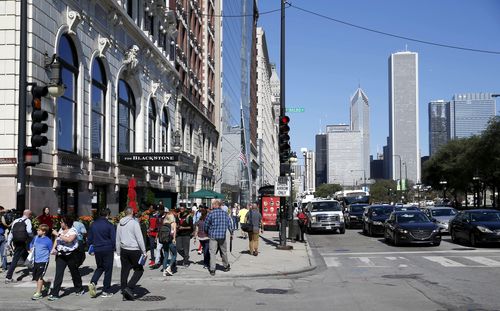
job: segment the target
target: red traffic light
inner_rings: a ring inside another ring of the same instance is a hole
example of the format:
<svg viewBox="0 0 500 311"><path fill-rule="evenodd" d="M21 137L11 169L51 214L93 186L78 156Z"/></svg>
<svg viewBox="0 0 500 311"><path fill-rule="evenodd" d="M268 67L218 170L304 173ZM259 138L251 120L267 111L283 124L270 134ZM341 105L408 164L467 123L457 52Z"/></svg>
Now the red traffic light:
<svg viewBox="0 0 500 311"><path fill-rule="evenodd" d="M285 116L281 116L281 123L284 124L288 124L290 120L290 118L288 116L284 115Z"/></svg>

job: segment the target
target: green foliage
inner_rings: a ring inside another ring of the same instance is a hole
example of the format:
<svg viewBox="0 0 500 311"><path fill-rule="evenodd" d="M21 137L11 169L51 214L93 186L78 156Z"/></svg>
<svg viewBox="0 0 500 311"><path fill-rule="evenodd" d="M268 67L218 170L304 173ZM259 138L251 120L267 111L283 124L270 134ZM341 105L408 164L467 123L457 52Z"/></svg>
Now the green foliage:
<svg viewBox="0 0 500 311"><path fill-rule="evenodd" d="M393 180L388 180L382 179L377 181L370 186L370 192L371 202L382 203L388 203L393 201L397 199L396 196L397 183Z"/></svg>
<svg viewBox="0 0 500 311"><path fill-rule="evenodd" d="M155 196L152 190L151 189L147 189L145 195L145 202L147 206L148 206L152 204L154 205L155 203Z"/></svg>
<svg viewBox="0 0 500 311"><path fill-rule="evenodd" d="M339 184L322 184L316 188L315 195L317 197L322 197L324 198L329 197L333 197L335 193L335 192L343 190L342 186Z"/></svg>

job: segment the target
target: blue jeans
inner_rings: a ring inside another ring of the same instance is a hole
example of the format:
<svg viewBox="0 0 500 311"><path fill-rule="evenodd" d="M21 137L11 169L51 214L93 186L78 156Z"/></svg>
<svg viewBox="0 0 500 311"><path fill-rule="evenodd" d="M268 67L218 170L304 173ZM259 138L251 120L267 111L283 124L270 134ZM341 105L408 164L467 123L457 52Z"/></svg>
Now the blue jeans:
<svg viewBox="0 0 500 311"><path fill-rule="evenodd" d="M209 239L205 240L200 240L202 247L204 259L204 266L206 266L208 268L210 265L210 261L209 244Z"/></svg>
<svg viewBox="0 0 500 311"><path fill-rule="evenodd" d="M238 230L238 226L240 221L238 216L232 216L233 222L234 230Z"/></svg>
<svg viewBox="0 0 500 311"><path fill-rule="evenodd" d="M0 239L0 257L1 263L0 263L3 270L6 271L7 269L7 257L6 250L7 242L3 236L1 236Z"/></svg>
<svg viewBox="0 0 500 311"><path fill-rule="evenodd" d="M176 246L177 245L172 242L167 243L163 244L163 258L164 256L163 265L163 269L165 269L170 266L175 266L177 254L177 250Z"/></svg>

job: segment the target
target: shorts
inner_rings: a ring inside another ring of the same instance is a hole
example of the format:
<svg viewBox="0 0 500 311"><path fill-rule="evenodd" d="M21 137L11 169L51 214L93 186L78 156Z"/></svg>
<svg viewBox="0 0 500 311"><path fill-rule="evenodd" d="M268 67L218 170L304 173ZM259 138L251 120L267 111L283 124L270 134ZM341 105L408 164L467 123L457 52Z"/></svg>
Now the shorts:
<svg viewBox="0 0 500 311"><path fill-rule="evenodd" d="M33 281L37 281L43 279L44 276L48 268L49 262L41 262L39 263L34 263L33 270Z"/></svg>

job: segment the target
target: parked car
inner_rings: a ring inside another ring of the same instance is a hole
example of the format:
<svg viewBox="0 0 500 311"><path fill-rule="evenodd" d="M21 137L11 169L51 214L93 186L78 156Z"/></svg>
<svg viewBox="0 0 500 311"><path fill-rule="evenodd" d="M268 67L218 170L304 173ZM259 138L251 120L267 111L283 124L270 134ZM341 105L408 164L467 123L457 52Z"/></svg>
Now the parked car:
<svg viewBox="0 0 500 311"><path fill-rule="evenodd" d="M307 228L309 232L320 230L330 230L335 231L336 229L339 233L344 234L345 232L345 225L343 213L341 204L335 200L331 200L326 199L322 200L316 200L308 203L306 208L308 219L308 226Z"/></svg>
<svg viewBox="0 0 500 311"><path fill-rule="evenodd" d="M391 242L396 246L406 243L411 244L417 244L428 243L438 247L441 242L441 233L439 228L436 223L435 223L428 218L426 214L420 211L394 211L385 223L384 237L387 242Z"/></svg>
<svg viewBox="0 0 500 311"><path fill-rule="evenodd" d="M395 211L420 211L420 208L418 206L414 205L410 205L406 204L407 205L395 205L394 210Z"/></svg>
<svg viewBox="0 0 500 311"><path fill-rule="evenodd" d="M363 217L363 233L368 236L381 235L384 233L384 223L388 218L393 211L395 206L387 205L371 205L365 209Z"/></svg>
<svg viewBox="0 0 500 311"><path fill-rule="evenodd" d="M470 210L459 212L450 222L449 228L452 241L457 242L460 240L467 241L472 246L476 246L481 243L485 243L500 242L500 211L483 209L478 209L474 210Z"/></svg>
<svg viewBox="0 0 500 311"><path fill-rule="evenodd" d="M427 208L424 212L431 220L435 220L442 233L449 233L449 224L450 220L454 218L458 213L454 208L443 206L435 206Z"/></svg>
<svg viewBox="0 0 500 311"><path fill-rule="evenodd" d="M344 213L345 224L346 228L352 228L356 225L362 225L363 223L363 214L365 210L365 206L366 207L370 205L366 204L357 203L355 204L348 205Z"/></svg>

